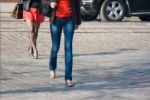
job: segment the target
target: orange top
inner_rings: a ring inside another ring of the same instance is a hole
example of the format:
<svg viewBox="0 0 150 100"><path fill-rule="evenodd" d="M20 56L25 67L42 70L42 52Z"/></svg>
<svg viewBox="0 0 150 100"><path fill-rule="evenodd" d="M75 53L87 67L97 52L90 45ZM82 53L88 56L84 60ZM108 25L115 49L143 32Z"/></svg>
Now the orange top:
<svg viewBox="0 0 150 100"><path fill-rule="evenodd" d="M70 0L58 0L58 2L56 10L56 16L58 17L62 17L60 18L64 17L68 17L72 15L72 11L71 7Z"/></svg>

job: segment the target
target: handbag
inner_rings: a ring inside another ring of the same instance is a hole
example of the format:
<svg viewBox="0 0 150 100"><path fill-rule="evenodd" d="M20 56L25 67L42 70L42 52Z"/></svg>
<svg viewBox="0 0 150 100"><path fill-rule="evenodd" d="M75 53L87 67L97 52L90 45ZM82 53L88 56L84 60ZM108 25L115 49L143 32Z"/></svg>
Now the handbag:
<svg viewBox="0 0 150 100"><path fill-rule="evenodd" d="M22 2L18 1L18 2L15 6L15 7L11 13L11 17L15 18L16 19L22 19L23 17L23 6Z"/></svg>
<svg viewBox="0 0 150 100"><path fill-rule="evenodd" d="M39 12L43 15L47 17L50 17L52 13L52 8L50 7L44 6L40 6L39 8Z"/></svg>
<svg viewBox="0 0 150 100"><path fill-rule="evenodd" d="M23 1L23 9L28 11L30 6L31 0L27 0Z"/></svg>
<svg viewBox="0 0 150 100"><path fill-rule="evenodd" d="M47 17L50 17L52 13L52 9L53 10L50 6L49 4L50 4L49 0L42 0L40 5L39 8L39 12L43 15Z"/></svg>

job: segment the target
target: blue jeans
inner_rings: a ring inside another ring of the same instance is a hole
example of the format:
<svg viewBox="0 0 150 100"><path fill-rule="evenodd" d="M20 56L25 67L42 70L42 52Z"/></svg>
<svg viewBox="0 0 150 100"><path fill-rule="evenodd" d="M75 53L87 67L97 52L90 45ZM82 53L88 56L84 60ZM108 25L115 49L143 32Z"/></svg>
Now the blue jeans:
<svg viewBox="0 0 150 100"><path fill-rule="evenodd" d="M65 47L64 45L65 57L65 80L72 80L72 66L73 62L72 47L73 36L75 27L75 24L72 17L70 17L60 18L56 17L53 22L53 23L50 24L51 35L52 43L51 53L49 63L49 69L55 71L57 67L57 55L59 50L61 38L62 29L64 32L64 41Z"/></svg>

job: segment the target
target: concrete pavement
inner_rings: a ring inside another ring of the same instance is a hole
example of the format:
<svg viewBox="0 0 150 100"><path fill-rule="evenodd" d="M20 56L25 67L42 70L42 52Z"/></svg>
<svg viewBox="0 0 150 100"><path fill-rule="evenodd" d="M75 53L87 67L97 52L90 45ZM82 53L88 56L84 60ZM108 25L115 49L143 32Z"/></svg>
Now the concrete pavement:
<svg viewBox="0 0 150 100"><path fill-rule="evenodd" d="M39 33L38 42L39 58L40 59L36 60L29 56L27 51L28 45L28 35L26 23L22 20L16 20L9 17L9 13L3 13L4 9L0 14L0 21L1 43L1 55L0 96L0 100L150 100L150 57L150 22L142 22L137 18L127 18L122 22L110 23L95 21L83 22L78 31L77 29L74 36L74 61L73 76L73 80L76 84L76 86L72 88L65 87L64 76L64 66L63 35L62 38L61 46L58 58L58 62L57 77L55 80L51 80L48 75L49 74L48 65L49 55L51 44L51 39L49 33L49 24L48 19L42 24ZM8 7L5 8L5 12L9 12L11 7L13 8L13 4L7 3Z"/></svg>

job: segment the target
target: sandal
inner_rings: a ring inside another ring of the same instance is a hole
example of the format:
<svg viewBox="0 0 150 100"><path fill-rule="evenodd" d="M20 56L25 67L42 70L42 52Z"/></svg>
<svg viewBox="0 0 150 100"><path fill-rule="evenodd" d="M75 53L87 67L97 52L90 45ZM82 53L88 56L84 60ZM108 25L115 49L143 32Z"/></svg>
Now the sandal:
<svg viewBox="0 0 150 100"><path fill-rule="evenodd" d="M76 85L70 80L66 80L66 86L69 87L74 87Z"/></svg>
<svg viewBox="0 0 150 100"><path fill-rule="evenodd" d="M28 47L29 55L33 55L33 48L30 46Z"/></svg>
<svg viewBox="0 0 150 100"><path fill-rule="evenodd" d="M50 77L51 79L55 79L56 78L56 74L55 71L50 71Z"/></svg>
<svg viewBox="0 0 150 100"><path fill-rule="evenodd" d="M33 57L34 59L38 59L38 52L37 51L33 53Z"/></svg>

